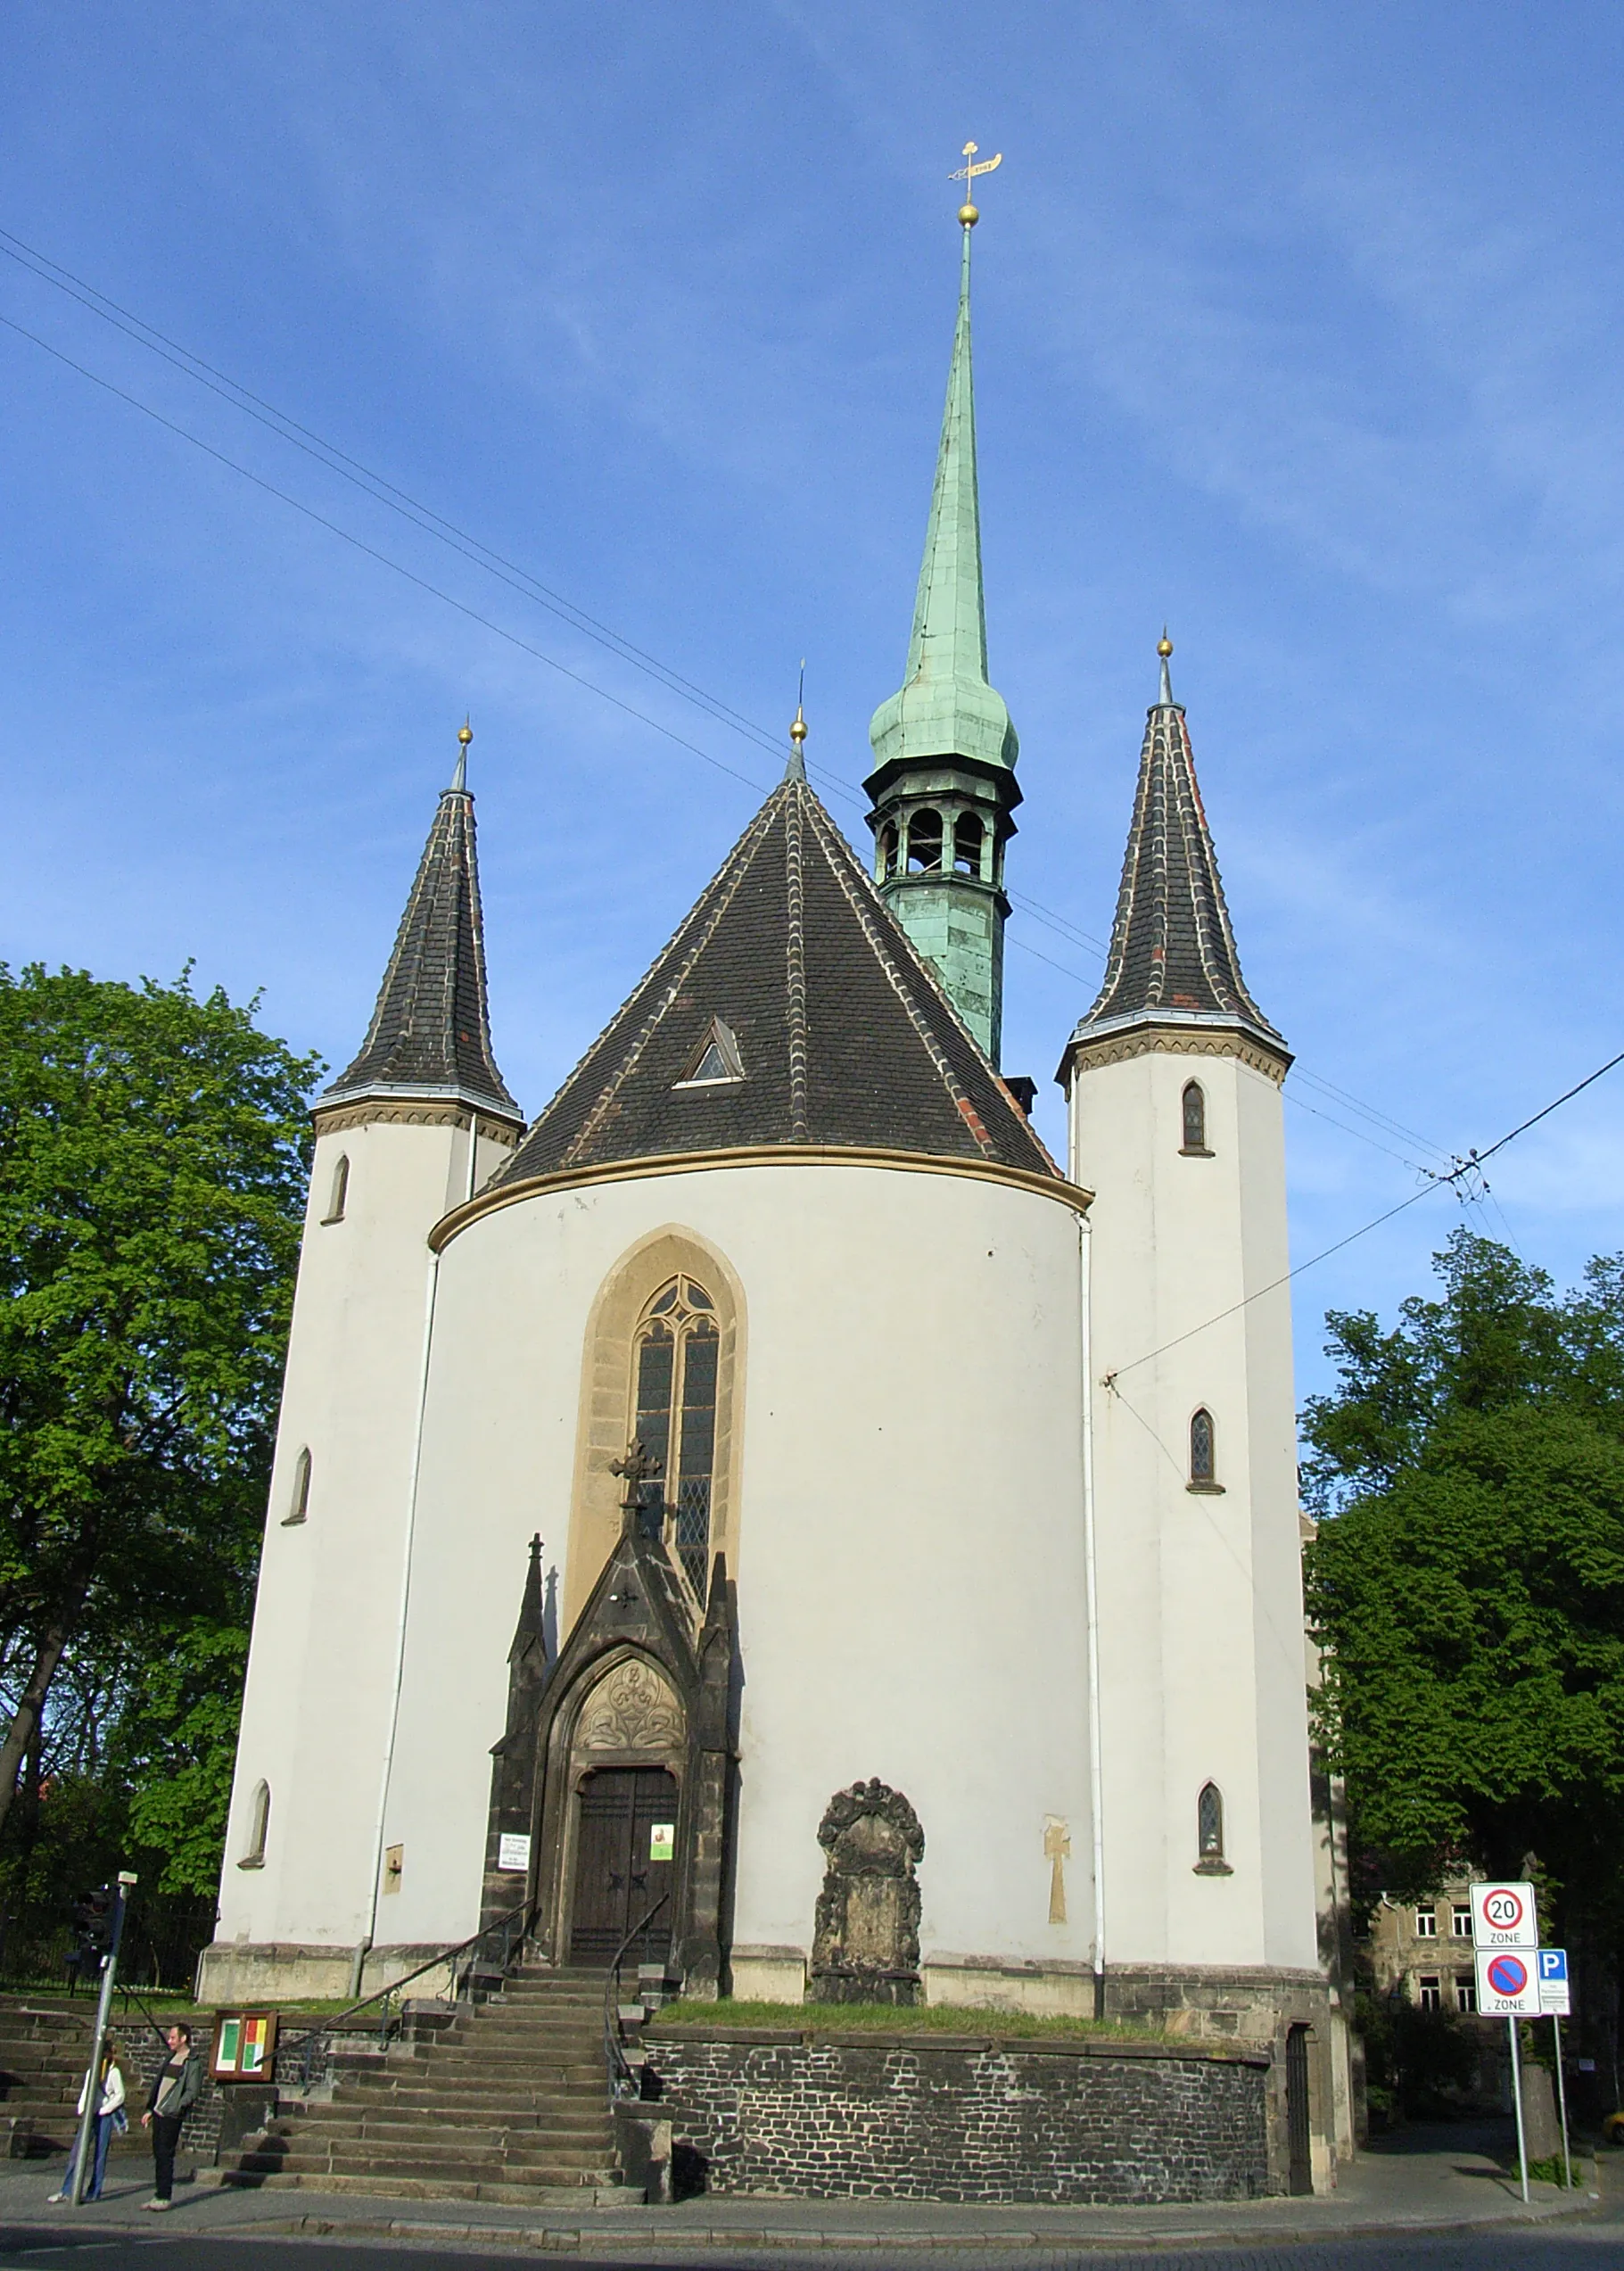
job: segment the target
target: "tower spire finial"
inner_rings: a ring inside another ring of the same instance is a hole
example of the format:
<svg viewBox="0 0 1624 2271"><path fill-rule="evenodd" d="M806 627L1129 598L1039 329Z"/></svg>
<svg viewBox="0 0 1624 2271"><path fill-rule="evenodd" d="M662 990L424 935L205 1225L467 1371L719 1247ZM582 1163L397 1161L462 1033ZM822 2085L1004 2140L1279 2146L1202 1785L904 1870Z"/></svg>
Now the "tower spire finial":
<svg viewBox="0 0 1624 2271"><path fill-rule="evenodd" d="M785 780L804 782L806 779L804 755L804 746L809 731L804 715L804 694L805 662L803 657L800 666L796 712L788 730L792 746L785 773Z"/></svg>
<svg viewBox="0 0 1624 2271"><path fill-rule="evenodd" d="M464 726L458 730L457 738L459 745L459 753L450 787L453 792L466 792L466 775L467 749L474 737L469 717L466 714Z"/></svg>
<svg viewBox="0 0 1624 2271"><path fill-rule="evenodd" d="M996 153L989 160L977 162L977 145L973 140L966 142L962 153L966 160L965 166L951 174L950 179L965 181L965 201L959 211L958 218L967 232L975 226L979 218L978 209L973 202L975 178L995 169L1002 163L1002 153Z"/></svg>
<svg viewBox="0 0 1624 2271"><path fill-rule="evenodd" d="M1174 701L1170 682L1169 659L1174 650L1173 643L1168 636L1165 623L1161 637L1158 644L1157 650L1160 662L1160 680L1158 699L1159 706L1172 706Z"/></svg>

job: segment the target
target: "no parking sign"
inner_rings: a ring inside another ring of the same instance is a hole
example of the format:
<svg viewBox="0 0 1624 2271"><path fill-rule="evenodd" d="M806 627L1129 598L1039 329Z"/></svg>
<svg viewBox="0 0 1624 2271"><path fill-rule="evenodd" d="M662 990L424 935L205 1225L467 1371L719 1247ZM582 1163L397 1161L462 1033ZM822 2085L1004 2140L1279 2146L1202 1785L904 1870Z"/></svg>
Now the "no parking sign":
<svg viewBox="0 0 1624 2271"><path fill-rule="evenodd" d="M1475 1959L1479 2011L1484 2014L1510 2017L1539 2015L1542 2008L1537 1968L1537 1951L1478 1949Z"/></svg>

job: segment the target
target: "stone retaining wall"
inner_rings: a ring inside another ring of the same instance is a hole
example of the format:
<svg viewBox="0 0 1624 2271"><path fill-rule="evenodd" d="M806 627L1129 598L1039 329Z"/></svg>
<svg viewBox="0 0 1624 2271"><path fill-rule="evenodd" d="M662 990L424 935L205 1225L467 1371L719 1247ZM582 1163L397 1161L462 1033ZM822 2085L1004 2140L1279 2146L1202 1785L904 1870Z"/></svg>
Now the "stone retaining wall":
<svg viewBox="0 0 1624 2271"><path fill-rule="evenodd" d="M815 2038L790 2030L717 2030L713 2035L647 2035L645 2092L670 2118L680 2176L713 2193L921 2199L985 2203L1196 2201L1252 2197L1269 2191L1266 2055L1151 2043L841 2035Z"/></svg>

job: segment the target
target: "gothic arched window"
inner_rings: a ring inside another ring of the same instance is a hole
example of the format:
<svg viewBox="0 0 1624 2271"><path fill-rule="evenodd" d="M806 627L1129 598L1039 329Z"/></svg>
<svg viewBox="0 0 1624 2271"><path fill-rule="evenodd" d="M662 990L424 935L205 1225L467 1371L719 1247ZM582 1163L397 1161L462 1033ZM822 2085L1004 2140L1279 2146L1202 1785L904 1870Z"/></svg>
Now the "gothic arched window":
<svg viewBox="0 0 1624 2271"><path fill-rule="evenodd" d="M908 850L907 865L911 871L939 871L943 863L943 825L940 813L929 808L922 808L912 813L909 819L907 843Z"/></svg>
<svg viewBox="0 0 1624 2271"><path fill-rule="evenodd" d="M1191 1080L1183 1087L1182 1102L1183 1149L1187 1153L1205 1153L1208 1149L1206 1127L1206 1102L1203 1090L1198 1082Z"/></svg>
<svg viewBox="0 0 1624 2271"><path fill-rule="evenodd" d="M270 1811L270 1791L268 1783L262 1779L255 1787L251 1804L247 1846L237 1865L244 1869L263 1867Z"/></svg>
<svg viewBox="0 0 1624 2271"><path fill-rule="evenodd" d="M878 839L878 867L881 880L895 874L897 863L897 831L894 823L886 822L880 830Z"/></svg>
<svg viewBox="0 0 1624 2271"><path fill-rule="evenodd" d="M283 1526L288 1526L302 1523L307 1519L311 1480L311 1455L308 1448L301 1448L295 1461L288 1511L283 1518Z"/></svg>
<svg viewBox="0 0 1624 2271"><path fill-rule="evenodd" d="M954 828L954 872L979 879L981 873L985 830L981 819L972 812L960 814Z"/></svg>
<svg viewBox="0 0 1624 2271"><path fill-rule="evenodd" d="M705 1287L685 1274L672 1280L648 1301L636 1333L633 1434L662 1468L661 1477L641 1485L643 1504L659 1522L668 1509L673 1523L675 1549L698 1599L705 1600L709 1565L720 1342L713 1301Z"/></svg>
<svg viewBox="0 0 1624 2271"><path fill-rule="evenodd" d="M1222 1796L1216 1784L1209 1782L1201 1788L1198 1802L1198 1859L1199 1862L1210 1864L1223 1862L1224 1858L1224 1809Z"/></svg>
<svg viewBox="0 0 1624 2271"><path fill-rule="evenodd" d="M322 1219L325 1226L342 1221L345 1213L350 1170L350 1161L347 1155L341 1155L334 1167L331 1187L328 1209Z"/></svg>
<svg viewBox="0 0 1624 2271"><path fill-rule="evenodd" d="M1196 1410L1190 1422L1190 1481L1192 1485L1213 1485L1216 1482L1216 1439L1214 1423L1210 1414L1205 1408Z"/></svg>

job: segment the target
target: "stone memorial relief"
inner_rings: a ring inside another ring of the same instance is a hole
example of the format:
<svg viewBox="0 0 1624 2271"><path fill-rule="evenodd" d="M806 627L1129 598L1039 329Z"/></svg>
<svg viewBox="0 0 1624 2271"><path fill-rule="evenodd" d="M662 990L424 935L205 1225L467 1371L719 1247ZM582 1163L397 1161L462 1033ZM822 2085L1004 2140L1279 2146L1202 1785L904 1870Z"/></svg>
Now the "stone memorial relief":
<svg viewBox="0 0 1624 2271"><path fill-rule="evenodd" d="M911 2005L919 2000L919 1925L921 1901L914 1870L924 1854L924 1832L907 1797L874 1779L836 1794L827 1807L818 1835L827 1857L825 1879L816 1907L810 1986L812 2001Z"/></svg>
<svg viewBox="0 0 1624 2271"><path fill-rule="evenodd" d="M621 1663L594 1690L584 1709L576 1737L576 1750L582 1753L668 1753L680 1748L686 1737L682 1706L665 1680L648 1664L634 1658Z"/></svg>

